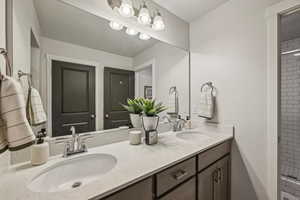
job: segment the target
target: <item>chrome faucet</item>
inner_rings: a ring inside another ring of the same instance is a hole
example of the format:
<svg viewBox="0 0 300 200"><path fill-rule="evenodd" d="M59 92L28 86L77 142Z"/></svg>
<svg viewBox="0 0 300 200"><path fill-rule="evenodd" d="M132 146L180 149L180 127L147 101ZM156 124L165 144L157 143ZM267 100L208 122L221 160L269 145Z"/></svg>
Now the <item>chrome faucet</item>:
<svg viewBox="0 0 300 200"><path fill-rule="evenodd" d="M72 134L72 135L71 139L68 138L66 142L64 139L65 138L60 139L65 141L60 141L56 142L57 144L62 143L64 143L65 144L64 148L63 157L67 157L76 154L83 153L88 151L87 146L85 143L86 140L90 138L92 138L92 134L86 134L78 135L80 134L76 133L76 130L74 126L71 126L70 130Z"/></svg>
<svg viewBox="0 0 300 200"><path fill-rule="evenodd" d="M70 151L73 152L77 151L78 149L79 143L78 139L79 141L79 137L76 133L76 131L75 126L71 126L70 130L72 134L72 138L70 147Z"/></svg>
<svg viewBox="0 0 300 200"><path fill-rule="evenodd" d="M187 121L183 119L179 116L181 115L176 115L175 117L173 116L169 117L171 116L166 116L162 117L163 120L166 119L168 120L168 124L169 122L172 126L172 131L175 132L183 131L181 130L183 129L186 122Z"/></svg>

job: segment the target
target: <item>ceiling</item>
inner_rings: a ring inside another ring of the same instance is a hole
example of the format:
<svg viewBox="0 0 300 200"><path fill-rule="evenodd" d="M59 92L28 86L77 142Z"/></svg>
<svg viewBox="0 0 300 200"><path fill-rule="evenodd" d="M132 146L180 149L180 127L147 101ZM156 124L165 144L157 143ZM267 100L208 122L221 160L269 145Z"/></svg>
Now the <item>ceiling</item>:
<svg viewBox="0 0 300 200"><path fill-rule="evenodd" d="M298 11L294 13L283 17L281 21L281 39L282 41L286 41L291 40L296 38L300 38L300 11Z"/></svg>
<svg viewBox="0 0 300 200"><path fill-rule="evenodd" d="M179 17L188 22L190 22L194 20L208 12L216 8L222 4L228 1L229 0L152 0L155 2L168 10Z"/></svg>
<svg viewBox="0 0 300 200"><path fill-rule="evenodd" d="M66 42L94 49L105 51L111 53L117 54L122 56L133 57L142 51L152 46L159 41L153 39L146 41L139 40L137 36L130 36L126 34L124 30L121 32L112 30L109 26L107 20L90 14L81 10L55 0L34 0L35 6L42 31L42 36L57 40Z"/></svg>

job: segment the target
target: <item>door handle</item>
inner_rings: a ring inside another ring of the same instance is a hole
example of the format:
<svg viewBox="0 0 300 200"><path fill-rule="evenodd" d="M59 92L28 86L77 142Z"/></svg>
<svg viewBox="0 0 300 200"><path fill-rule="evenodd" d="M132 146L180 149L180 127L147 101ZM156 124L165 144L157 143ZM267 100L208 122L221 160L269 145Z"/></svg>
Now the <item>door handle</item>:
<svg viewBox="0 0 300 200"><path fill-rule="evenodd" d="M217 168L212 174L213 183L212 188L212 198L213 200L217 200L218 196L217 194L218 190L218 188L217 188L219 184L219 178L218 180L219 176L218 174L219 170Z"/></svg>
<svg viewBox="0 0 300 200"><path fill-rule="evenodd" d="M62 127L76 126L79 126L88 125L88 122L81 122L77 123L71 123L63 124Z"/></svg>
<svg viewBox="0 0 300 200"><path fill-rule="evenodd" d="M95 114L91 114L91 119L95 119Z"/></svg>
<svg viewBox="0 0 300 200"><path fill-rule="evenodd" d="M219 173L218 169L214 171L213 174L213 181L218 184L219 182L219 175L218 171Z"/></svg>
<svg viewBox="0 0 300 200"><path fill-rule="evenodd" d="M221 167L219 170L220 176L219 174L219 179L220 183L222 183L224 178L224 175L223 170Z"/></svg>
<svg viewBox="0 0 300 200"><path fill-rule="evenodd" d="M105 118L108 119L109 118L109 114L105 114Z"/></svg>

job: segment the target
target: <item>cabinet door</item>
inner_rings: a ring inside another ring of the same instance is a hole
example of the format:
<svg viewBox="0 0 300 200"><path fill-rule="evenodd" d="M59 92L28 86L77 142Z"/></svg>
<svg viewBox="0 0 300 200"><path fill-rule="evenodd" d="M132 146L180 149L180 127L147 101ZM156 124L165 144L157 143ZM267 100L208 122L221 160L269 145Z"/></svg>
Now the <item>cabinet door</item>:
<svg viewBox="0 0 300 200"><path fill-rule="evenodd" d="M179 186L174 190L166 195L160 198L159 200L195 200L196 198L196 179L195 177L185 183Z"/></svg>
<svg viewBox="0 0 300 200"><path fill-rule="evenodd" d="M152 178L150 178L145 180L127 188L108 197L101 200L152 200L153 198L152 187L153 189L152 182Z"/></svg>
<svg viewBox="0 0 300 200"><path fill-rule="evenodd" d="M198 200L216 200L216 192L217 192L215 188L218 186L216 186L217 182L217 166L218 165L214 164L198 174Z"/></svg>
<svg viewBox="0 0 300 200"><path fill-rule="evenodd" d="M228 200L229 198L229 176L229 156L226 157L216 163L217 167L218 180L216 186L215 190L216 192L216 200Z"/></svg>

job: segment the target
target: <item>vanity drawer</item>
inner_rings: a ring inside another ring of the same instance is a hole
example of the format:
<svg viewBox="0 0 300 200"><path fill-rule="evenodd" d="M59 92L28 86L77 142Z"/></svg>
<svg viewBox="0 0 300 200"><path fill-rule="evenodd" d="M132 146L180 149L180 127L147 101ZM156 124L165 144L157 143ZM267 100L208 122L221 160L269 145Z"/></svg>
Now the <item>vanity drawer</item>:
<svg viewBox="0 0 300 200"><path fill-rule="evenodd" d="M152 181L152 177L135 184L108 197L101 199L102 200L142 200L140 199L147 200L152 200L153 198L152 187L153 189Z"/></svg>
<svg viewBox="0 0 300 200"><path fill-rule="evenodd" d="M200 171L207 167L225 155L229 153L230 153L231 142L229 141L227 141L217 146L202 153L198 155L198 171Z"/></svg>
<svg viewBox="0 0 300 200"><path fill-rule="evenodd" d="M170 189L181 183L186 180L192 176L196 174L196 158L194 157L167 169L161 172L156 175L156 186L157 196L159 196L166 192Z"/></svg>
<svg viewBox="0 0 300 200"><path fill-rule="evenodd" d="M192 178L192 179L181 185L171 192L159 199L160 200L195 200L196 198L196 178Z"/></svg>

